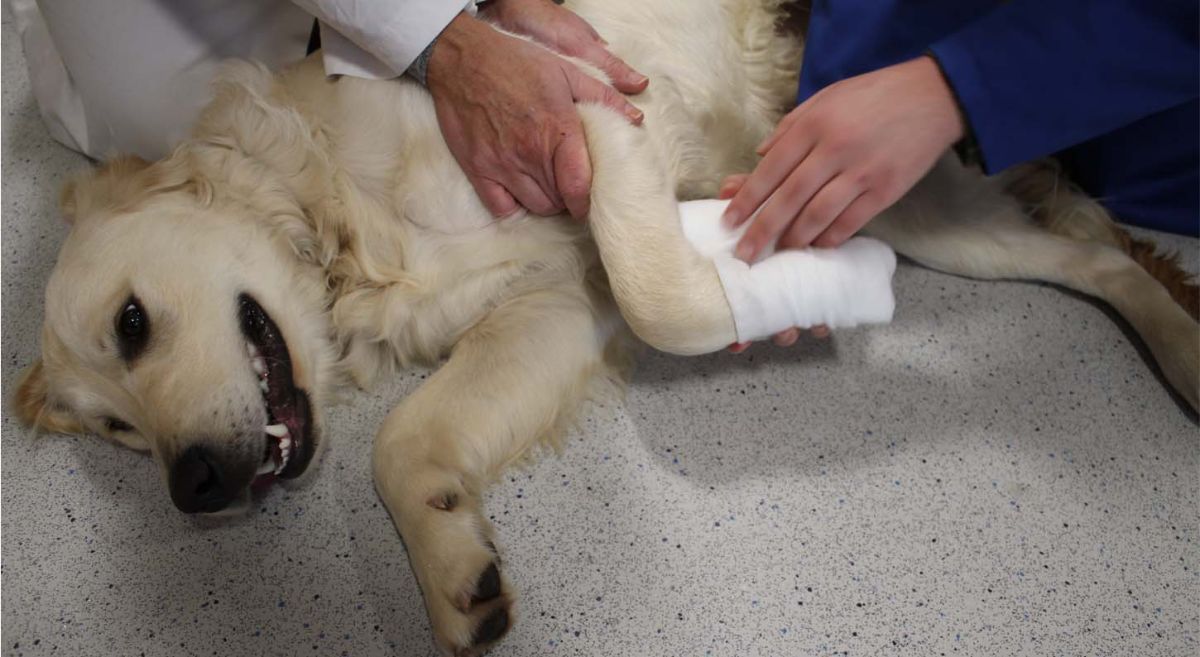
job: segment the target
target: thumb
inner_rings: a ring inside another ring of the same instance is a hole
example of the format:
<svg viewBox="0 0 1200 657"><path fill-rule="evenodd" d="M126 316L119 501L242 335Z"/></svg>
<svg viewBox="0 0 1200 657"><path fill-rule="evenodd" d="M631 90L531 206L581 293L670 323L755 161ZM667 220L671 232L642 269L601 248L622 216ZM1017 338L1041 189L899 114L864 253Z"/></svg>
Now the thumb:
<svg viewBox="0 0 1200 657"><path fill-rule="evenodd" d="M580 125L567 132L559 143L554 154L554 172L559 191L570 214L575 218L581 220L586 217L590 209L590 188L592 172L590 159Z"/></svg>
<svg viewBox="0 0 1200 657"><path fill-rule="evenodd" d="M756 153L761 156L771 149L771 148L781 136L787 132L799 114L799 107L784 116L770 136L761 143L756 149Z"/></svg>

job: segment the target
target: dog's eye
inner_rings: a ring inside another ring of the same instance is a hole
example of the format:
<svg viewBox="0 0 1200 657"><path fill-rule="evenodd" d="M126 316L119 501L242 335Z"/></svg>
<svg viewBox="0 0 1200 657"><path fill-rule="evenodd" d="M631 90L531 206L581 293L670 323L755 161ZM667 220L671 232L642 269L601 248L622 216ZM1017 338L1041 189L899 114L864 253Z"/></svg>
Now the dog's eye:
<svg viewBox="0 0 1200 657"><path fill-rule="evenodd" d="M106 417L104 420L108 431L113 433L120 432L132 432L133 428L131 425L119 419L112 417Z"/></svg>
<svg viewBox="0 0 1200 657"><path fill-rule="evenodd" d="M121 311L116 318L115 325L119 350L122 358L127 361L132 361L142 350L145 346L149 335L149 321L139 300L135 296L131 296L123 303Z"/></svg>

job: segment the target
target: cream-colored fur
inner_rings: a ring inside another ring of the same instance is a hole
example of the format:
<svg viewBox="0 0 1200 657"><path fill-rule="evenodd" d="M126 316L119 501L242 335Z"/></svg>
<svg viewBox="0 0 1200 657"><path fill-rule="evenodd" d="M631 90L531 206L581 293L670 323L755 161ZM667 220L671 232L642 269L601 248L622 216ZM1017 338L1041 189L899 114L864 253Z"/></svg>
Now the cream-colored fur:
<svg viewBox="0 0 1200 657"><path fill-rule="evenodd" d="M365 386L399 367L448 359L428 382L391 412L375 440L374 473L377 488L407 545L439 646L454 654L474 654L498 638L512 622L513 590L500 571L480 493L501 470L562 433L585 397L620 380L629 328L653 347L681 354L707 352L733 342L733 321L712 264L692 253L678 225L675 199L712 196L722 176L753 167L753 146L768 133L792 99L800 52L796 37L777 33L777 2L745 0L580 0L572 5L608 39L614 51L653 79L650 88L635 100L647 115L640 129L599 107L580 107L593 160L592 213L588 227L561 217L492 221L444 144L426 91L406 81L329 80L313 59L275 76L250 64L231 65L189 142L153 165L121 159L66 192L64 207L74 224L47 289L42 360L24 373L16 408L25 421L56 431L93 431L153 454L166 472L172 458L197 439L237 452L261 450L263 408L233 309L238 293L250 291L279 326L295 364L295 383L310 393L316 410L345 382ZM872 224L871 232L915 260L946 271L984 278L1034 278L1063 284L1111 302L1143 334L1176 389L1196 406L1199 330L1154 281L1112 247L1050 235L1029 221L999 187L946 160L907 198ZM144 302L156 330L146 354L130 365L113 353L112 319L132 291ZM107 417L131 424L133 431L109 431Z"/></svg>

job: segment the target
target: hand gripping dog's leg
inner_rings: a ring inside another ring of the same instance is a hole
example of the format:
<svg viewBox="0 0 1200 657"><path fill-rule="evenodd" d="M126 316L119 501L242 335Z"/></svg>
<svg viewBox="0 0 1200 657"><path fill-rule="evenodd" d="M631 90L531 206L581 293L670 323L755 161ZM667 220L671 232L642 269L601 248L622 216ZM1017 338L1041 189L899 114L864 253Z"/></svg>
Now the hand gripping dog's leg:
<svg viewBox="0 0 1200 657"><path fill-rule="evenodd" d="M581 282L564 281L560 287L527 294L499 305L456 344L447 363L388 416L376 439L373 464L376 486L404 540L422 590L437 643L450 655L477 655L504 634L512 622L513 591L503 575L491 528L482 509L481 492L503 468L525 457L533 447L563 431L594 381L605 373L604 353L616 322L597 321L597 313L616 314L606 300L589 299Z"/></svg>
<svg viewBox="0 0 1200 657"><path fill-rule="evenodd" d="M891 320L894 303L890 286L896 258L889 248L875 240L859 239L837 249L779 252L749 266L731 257L737 234L723 231L718 220L723 202L695 202L681 206L676 202L666 162L661 161L650 131L634 128L606 109L581 107L593 168L590 225L621 313L638 337L659 350L686 355L713 352L736 342L760 339L780 330L825 324L835 328Z"/></svg>

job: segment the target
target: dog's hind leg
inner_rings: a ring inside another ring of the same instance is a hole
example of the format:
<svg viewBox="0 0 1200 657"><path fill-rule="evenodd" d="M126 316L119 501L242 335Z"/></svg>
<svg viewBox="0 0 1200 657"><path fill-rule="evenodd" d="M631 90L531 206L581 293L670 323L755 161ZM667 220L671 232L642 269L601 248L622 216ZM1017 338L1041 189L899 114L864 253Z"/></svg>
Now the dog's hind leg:
<svg viewBox="0 0 1200 657"><path fill-rule="evenodd" d="M475 655L503 636L513 621L513 592L501 571L492 531L481 506L481 491L505 467L526 457L539 442L555 439L564 430L596 378L608 373L603 357L618 323L604 318L599 301L589 298L582 286L530 293L502 304L468 332L455 346L447 363L389 415L376 439L374 453L375 484L404 540L423 593L437 642L442 649L454 655Z"/></svg>
<svg viewBox="0 0 1200 657"><path fill-rule="evenodd" d="M1194 274L1181 268L1178 254L1160 251L1152 241L1135 237L1116 223L1104 207L1074 186L1065 176L1060 165L1052 160L1043 160L1011 169L1002 175L1007 191L1021 201L1030 215L1050 232L1074 239L1092 241L1110 245L1125 253L1161 283L1194 320L1200 321L1200 288L1196 284Z"/></svg>
<svg viewBox="0 0 1200 657"><path fill-rule="evenodd" d="M944 162L909 196L869 225L869 233L886 241L900 253L924 265L953 274L984 279L1016 279L1037 280L1057 284L1105 301L1130 323L1148 347L1168 381L1194 409L1200 408L1200 325L1174 300L1165 288L1124 252L1108 244L1050 233L1025 216L1014 199L1001 193L996 185Z"/></svg>

